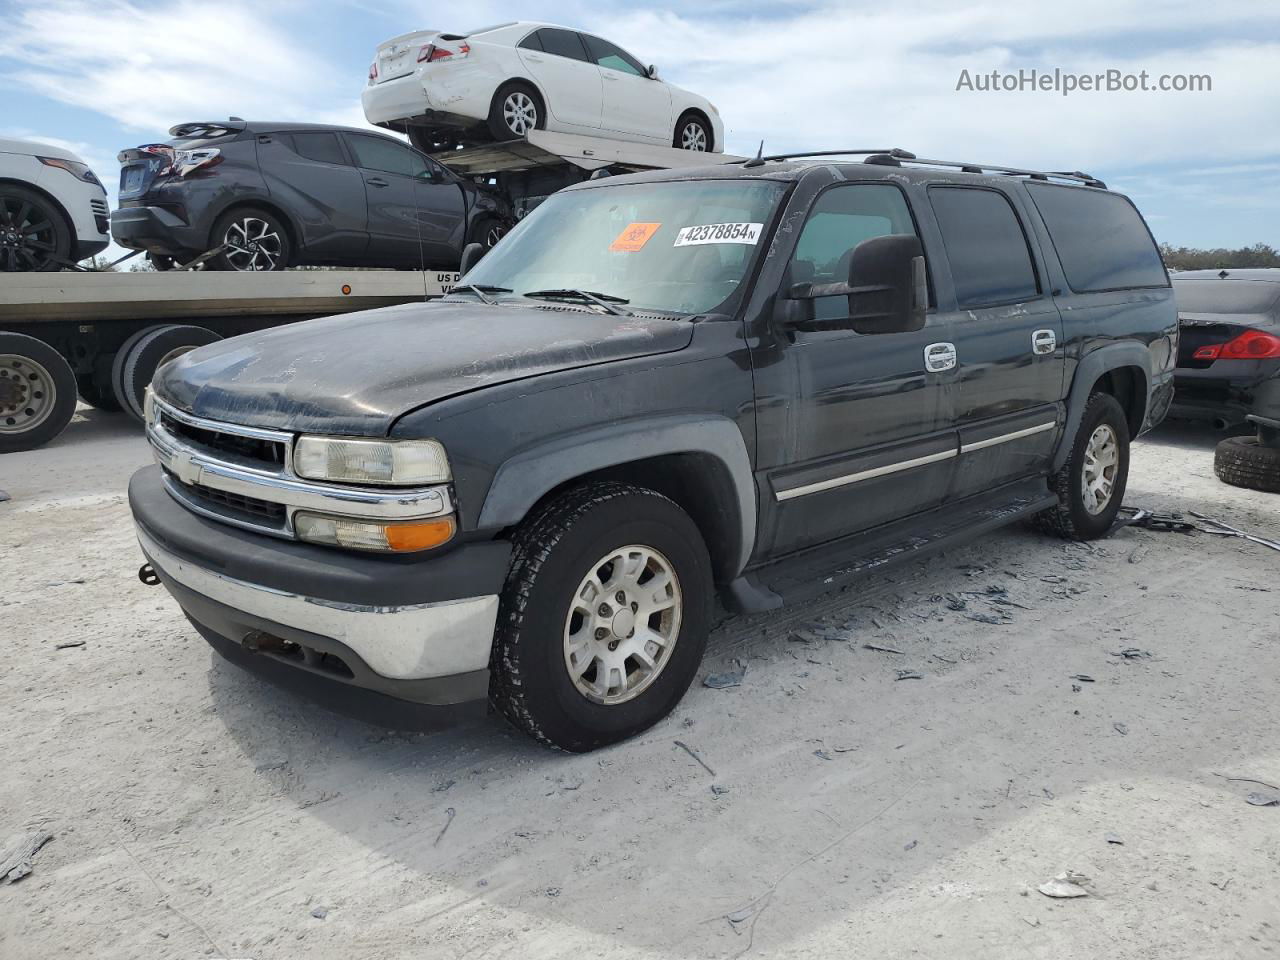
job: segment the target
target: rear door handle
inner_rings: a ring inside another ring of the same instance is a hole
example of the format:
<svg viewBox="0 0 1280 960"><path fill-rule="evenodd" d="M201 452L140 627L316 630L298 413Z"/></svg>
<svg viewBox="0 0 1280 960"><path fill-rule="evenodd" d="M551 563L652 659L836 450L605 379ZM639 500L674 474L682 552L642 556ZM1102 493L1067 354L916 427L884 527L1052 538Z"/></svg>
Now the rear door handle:
<svg viewBox="0 0 1280 960"><path fill-rule="evenodd" d="M927 372L942 372L955 368L957 360L957 353L955 345L949 342L940 342L927 345L924 349L924 357Z"/></svg>
<svg viewBox="0 0 1280 960"><path fill-rule="evenodd" d="M1033 332L1032 337L1032 342L1033 352L1038 355L1045 355L1053 353L1056 348L1056 335L1054 331L1049 329L1041 329Z"/></svg>
<svg viewBox="0 0 1280 960"><path fill-rule="evenodd" d="M544 62L544 58L539 56L533 55L526 53L523 58L531 62L540 63Z"/></svg>
<svg viewBox="0 0 1280 960"><path fill-rule="evenodd" d="M388 182L380 178L366 178L365 180L366 184L376 187L385 187L390 186Z"/></svg>

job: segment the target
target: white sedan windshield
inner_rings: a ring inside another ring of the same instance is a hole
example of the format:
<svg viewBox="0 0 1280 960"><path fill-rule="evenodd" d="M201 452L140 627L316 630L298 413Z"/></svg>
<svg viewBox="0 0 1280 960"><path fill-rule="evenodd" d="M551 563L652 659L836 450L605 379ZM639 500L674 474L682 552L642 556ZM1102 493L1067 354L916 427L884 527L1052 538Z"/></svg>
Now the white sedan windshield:
<svg viewBox="0 0 1280 960"><path fill-rule="evenodd" d="M685 314L711 312L737 293L784 188L781 183L755 180L703 180L628 184L572 190L551 196L530 214L464 278L467 284L510 289L512 297L553 290L580 290L629 304L629 309L647 309Z"/></svg>

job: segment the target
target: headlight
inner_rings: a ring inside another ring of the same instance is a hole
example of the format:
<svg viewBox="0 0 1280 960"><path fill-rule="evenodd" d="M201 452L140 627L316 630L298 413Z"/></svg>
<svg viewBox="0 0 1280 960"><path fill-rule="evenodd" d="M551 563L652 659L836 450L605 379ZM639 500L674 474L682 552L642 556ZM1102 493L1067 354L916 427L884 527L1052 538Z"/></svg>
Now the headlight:
<svg viewBox="0 0 1280 960"><path fill-rule="evenodd" d="M36 157L43 165L64 169L78 179L94 184L101 187L101 182L86 163L54 157Z"/></svg>
<svg viewBox="0 0 1280 960"><path fill-rule="evenodd" d="M456 524L452 516L427 520L382 522L353 519L299 512L294 515L294 528L299 539L309 542L351 549L387 552L412 552L425 550L442 545L452 538L456 530Z"/></svg>
<svg viewBox="0 0 1280 960"><path fill-rule="evenodd" d="M144 418L146 426L150 427L154 425L156 421L156 416L153 389L148 385L144 391Z"/></svg>
<svg viewBox="0 0 1280 960"><path fill-rule="evenodd" d="M447 456L443 446L435 440L388 441L342 438L309 437L303 436L295 444L293 459L294 470L299 476L315 480L386 485L419 485L447 482L451 477Z"/></svg>

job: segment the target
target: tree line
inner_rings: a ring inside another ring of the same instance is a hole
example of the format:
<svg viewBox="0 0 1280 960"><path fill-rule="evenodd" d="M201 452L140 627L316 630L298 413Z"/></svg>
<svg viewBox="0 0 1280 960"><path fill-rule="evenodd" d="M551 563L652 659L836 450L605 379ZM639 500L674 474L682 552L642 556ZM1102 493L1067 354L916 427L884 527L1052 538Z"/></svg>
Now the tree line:
<svg viewBox="0 0 1280 960"><path fill-rule="evenodd" d="M1179 270L1280 267L1280 252L1268 244L1260 243L1236 249L1219 248L1211 249L1202 249L1187 247L1176 247L1166 243L1160 245L1160 252L1167 268Z"/></svg>

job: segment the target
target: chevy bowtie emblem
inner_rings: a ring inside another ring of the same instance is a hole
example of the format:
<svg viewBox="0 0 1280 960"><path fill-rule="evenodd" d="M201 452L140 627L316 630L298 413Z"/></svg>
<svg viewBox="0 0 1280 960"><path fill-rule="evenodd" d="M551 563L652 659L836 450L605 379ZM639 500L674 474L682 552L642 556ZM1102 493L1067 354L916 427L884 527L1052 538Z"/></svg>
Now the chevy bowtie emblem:
<svg viewBox="0 0 1280 960"><path fill-rule="evenodd" d="M170 459L169 466L170 470L186 485L194 485L200 480L201 468L194 460L191 455L185 452L179 451L174 453Z"/></svg>

